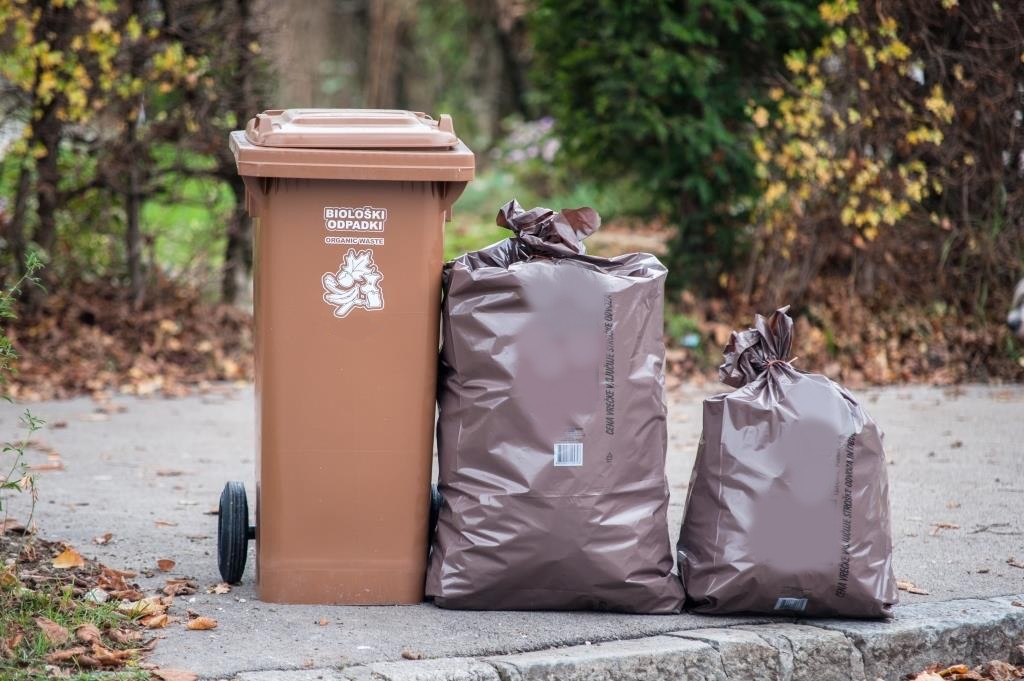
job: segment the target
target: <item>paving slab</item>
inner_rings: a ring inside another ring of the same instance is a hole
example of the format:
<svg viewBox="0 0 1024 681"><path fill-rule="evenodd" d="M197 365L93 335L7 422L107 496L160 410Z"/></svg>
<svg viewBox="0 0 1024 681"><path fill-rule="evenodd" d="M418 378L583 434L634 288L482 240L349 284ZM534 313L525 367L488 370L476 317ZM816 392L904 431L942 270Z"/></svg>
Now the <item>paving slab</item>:
<svg viewBox="0 0 1024 681"><path fill-rule="evenodd" d="M192 576L205 588L219 581L216 565L216 516L209 515L226 480L240 479L253 491L254 403L251 387L217 386L212 393L179 399L114 397L123 412L96 412L97 403L87 398L28 405L49 423L37 440L60 453L65 470L41 473L37 521L44 536L67 541L108 565L153 572L137 580L147 589L157 589L168 576ZM959 599L982 599L1024 593L1024 571L1006 562L1011 556L1024 561L1024 386L969 386L950 389L910 386L862 391L858 395L885 430L891 484L896 575L928 591L927 596L902 593L894 627L910 605ZM238 673L265 670L345 670L346 675L369 673L385 678L395 670L373 671L374 664L419 665L401 655L438 659L479 658L648 638L686 639L677 633L761 623L793 625L793 619L711 617L688 614L676 616L635 616L600 613L453 612L426 605L396 607L285 606L256 601L251 560L242 584L224 595L203 593L179 598L171 612L182 616L187 607L221 622L216 630L196 633L177 626L166 629L152 659L167 666L191 668L207 678L231 678ZM702 397L717 388L686 386L670 394L670 533L675 541L700 428ZM0 405L0 438L18 438L17 417L24 405ZM717 670L730 678L728 657L707 638L682 641L702 644L718 656ZM837 629L862 654L869 644L847 630ZM155 571L160 557L177 561L170 574ZM91 538L112 532L110 544L94 545ZM31 462L46 462L44 451L32 450ZM959 529L942 529L936 523L953 523ZM19 505L13 515L24 519L25 509ZM348 482L338 480L339 494Z"/></svg>

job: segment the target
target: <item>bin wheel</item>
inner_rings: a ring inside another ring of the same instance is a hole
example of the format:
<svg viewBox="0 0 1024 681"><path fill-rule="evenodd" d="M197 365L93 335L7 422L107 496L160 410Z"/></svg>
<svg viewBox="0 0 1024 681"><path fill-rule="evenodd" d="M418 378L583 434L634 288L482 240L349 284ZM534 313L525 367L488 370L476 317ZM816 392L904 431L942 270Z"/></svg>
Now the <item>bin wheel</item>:
<svg viewBox="0 0 1024 681"><path fill-rule="evenodd" d="M440 512L443 500L437 485L431 485L430 490L430 504L428 526L428 554L432 544L437 525Z"/></svg>
<svg viewBox="0 0 1024 681"><path fill-rule="evenodd" d="M237 481L229 481L225 486L220 497L218 525L218 560L220 573L225 583L234 584L241 580L245 568L249 539L254 538L255 528L248 525L248 507L246 494L243 484Z"/></svg>

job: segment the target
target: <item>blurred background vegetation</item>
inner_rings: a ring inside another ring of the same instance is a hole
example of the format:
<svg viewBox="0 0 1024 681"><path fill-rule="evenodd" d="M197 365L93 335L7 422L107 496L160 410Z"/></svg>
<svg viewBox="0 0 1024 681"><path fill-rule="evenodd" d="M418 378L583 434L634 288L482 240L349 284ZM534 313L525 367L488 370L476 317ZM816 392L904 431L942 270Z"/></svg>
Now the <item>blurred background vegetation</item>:
<svg viewBox="0 0 1024 681"><path fill-rule="evenodd" d="M733 325L749 325L753 313L791 303L798 317L797 346L804 367L852 382L1022 380L1021 350L1002 327L1014 283L1024 272L1024 4L973 0L463 0L123 0L0 0L0 278L16 281L30 251L44 258L43 289L25 289L18 318L4 330L23 356L14 389L26 398L109 389L174 393L203 380L243 379L251 374L250 287L252 237L226 135L262 109L285 107L385 107L453 114L458 134L477 154L478 176L458 203L445 240L448 257L503 238L493 214L508 198L555 208L591 205L606 219L591 248L604 255L635 249L657 251L671 270L667 332L672 377L707 371Z"/></svg>

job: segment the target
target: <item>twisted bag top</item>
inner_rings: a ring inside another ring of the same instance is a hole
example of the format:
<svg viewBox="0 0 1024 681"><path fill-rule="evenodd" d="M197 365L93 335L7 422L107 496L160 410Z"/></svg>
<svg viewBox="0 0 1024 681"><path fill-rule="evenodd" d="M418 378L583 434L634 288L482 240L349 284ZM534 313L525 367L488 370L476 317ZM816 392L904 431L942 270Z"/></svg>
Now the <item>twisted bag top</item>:
<svg viewBox="0 0 1024 681"><path fill-rule="evenodd" d="M678 549L680 571L691 609L698 612L721 613L749 612L876 617L888 615L898 596L893 575L887 476L881 430L848 391L824 376L797 371L790 364L793 322L783 307L766 318L758 315L753 329L732 333L719 372L722 381L738 389L704 400L703 434L692 474Z"/></svg>
<svg viewBox="0 0 1024 681"><path fill-rule="evenodd" d="M724 362L719 368L719 377L722 382L736 388L740 388L761 376L771 367L777 365L789 366L792 343L793 320L787 314L788 306L779 309L766 318L759 314L755 315L755 328L739 332L733 331L724 352Z"/></svg>
<svg viewBox="0 0 1024 681"><path fill-rule="evenodd" d="M525 249L533 253L557 256L585 255L586 251L583 240L598 230L601 224L600 216L592 208L564 209L559 212L540 207L525 211L515 199L502 206L498 213L496 223L514 232Z"/></svg>
<svg viewBox="0 0 1024 681"><path fill-rule="evenodd" d="M501 208L496 221L515 235L486 248L457 258L446 266L438 425L439 484L443 499L427 580L427 591L441 607L480 609L591 609L654 613L679 612L684 594L673 567L667 524L668 487L665 476L666 416L663 398L663 289L666 270L651 254L635 253L613 258L586 256L583 240L600 226L600 217L590 208L554 212L545 208L525 210L513 200Z"/></svg>

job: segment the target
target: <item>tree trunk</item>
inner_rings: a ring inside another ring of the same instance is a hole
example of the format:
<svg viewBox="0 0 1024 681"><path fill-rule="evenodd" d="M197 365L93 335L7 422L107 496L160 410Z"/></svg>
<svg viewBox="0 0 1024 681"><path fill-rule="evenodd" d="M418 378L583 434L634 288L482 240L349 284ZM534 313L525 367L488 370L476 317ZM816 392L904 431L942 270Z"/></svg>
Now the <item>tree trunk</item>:
<svg viewBox="0 0 1024 681"><path fill-rule="evenodd" d="M252 267L252 234L245 203L246 190L243 182L236 172L234 160L230 153L218 156L221 176L227 179L235 200L235 205L227 226L221 285L222 301L231 304L239 303L239 296L244 291L248 300L249 284ZM236 119L241 124L251 115L255 114L259 99L256 94L264 88L265 84L253 81L266 76L254 64L253 56L247 46L259 37L252 24L253 3L249 0L239 0L234 8L238 15L229 23L235 33L230 37L237 46L233 65L241 80L233 94L235 98L233 107Z"/></svg>
<svg viewBox="0 0 1024 681"><path fill-rule="evenodd" d="M245 205L245 189L242 180L238 179L231 184L235 199L235 206L228 226L222 277L222 297L225 302L231 304L238 302L240 291L247 289L252 267L252 236Z"/></svg>
<svg viewBox="0 0 1024 681"><path fill-rule="evenodd" d="M126 222L125 243L127 264L130 286L130 294L132 303L136 308L140 307L143 301L145 292L141 260L141 241L140 218L141 205L139 171L137 159L133 159L130 164L128 190L126 194ZM134 123L129 127L134 130Z"/></svg>
<svg viewBox="0 0 1024 681"><path fill-rule="evenodd" d="M368 69L366 87L366 97L367 105L372 108L386 108L395 106L395 67L398 48L398 37L403 24L414 7L416 0L370 0L370 25L367 54Z"/></svg>
<svg viewBox="0 0 1024 681"><path fill-rule="evenodd" d="M16 262L15 266L18 277L22 276L26 273L25 264L25 259L27 252L27 245L25 220L27 209L27 201L31 188L31 168L27 160L23 160L19 173L11 219L7 226L8 236L12 255Z"/></svg>
<svg viewBox="0 0 1024 681"><path fill-rule="evenodd" d="M57 160L61 129L60 122L56 119L54 107L49 106L44 109L43 117L34 124L34 136L33 145L40 145L47 153L36 161L37 172L36 193L38 222L34 240L42 250L51 255L56 243L56 213L58 206L58 187L60 178Z"/></svg>

